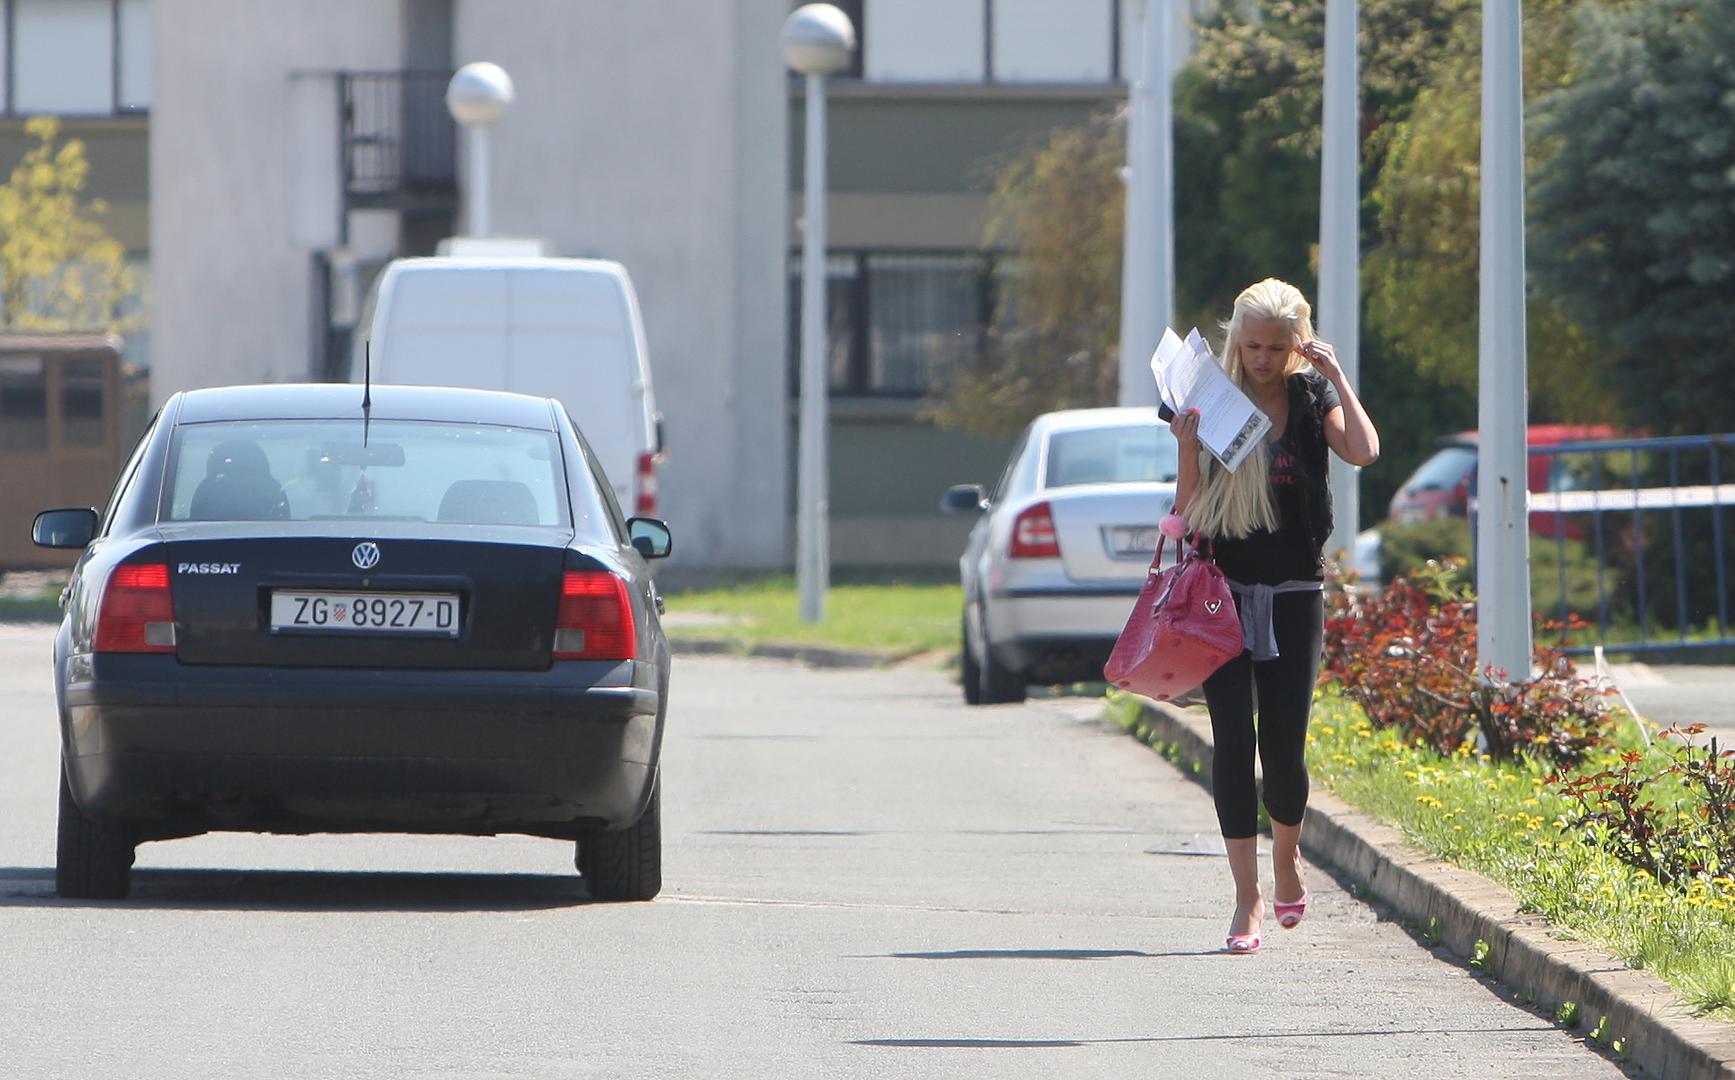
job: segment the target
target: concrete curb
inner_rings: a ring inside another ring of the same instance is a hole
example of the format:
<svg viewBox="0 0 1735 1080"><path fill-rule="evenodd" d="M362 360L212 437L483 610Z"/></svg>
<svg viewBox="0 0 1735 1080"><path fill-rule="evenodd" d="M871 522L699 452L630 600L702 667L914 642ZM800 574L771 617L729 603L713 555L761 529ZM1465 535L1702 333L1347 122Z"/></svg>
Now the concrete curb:
<svg viewBox="0 0 1735 1080"><path fill-rule="evenodd" d="M1628 1059L1652 1075L1673 1080L1735 1080L1735 1025L1694 1018L1669 986L1649 974L1627 968L1620 959L1574 942L1557 940L1544 917L1519 912L1515 898L1496 882L1431 857L1410 845L1397 829L1354 809L1326 791L1311 794L1302 846L1309 856L1367 887L1371 893L1468 963L1480 941L1490 948L1483 970L1516 992L1533 994L1535 1007L1551 1015L1562 1003L1578 1003L1582 1025L1591 1029L1606 1015L1610 1040L1625 1039ZM1208 719L1162 703L1143 701L1143 717L1158 742L1167 744L1208 783L1214 754Z"/></svg>
<svg viewBox="0 0 1735 1080"><path fill-rule="evenodd" d="M752 643L726 638L670 638L670 647L675 655L729 655L788 660L819 668L865 669L893 665L922 654L891 654L840 649L826 646Z"/></svg>

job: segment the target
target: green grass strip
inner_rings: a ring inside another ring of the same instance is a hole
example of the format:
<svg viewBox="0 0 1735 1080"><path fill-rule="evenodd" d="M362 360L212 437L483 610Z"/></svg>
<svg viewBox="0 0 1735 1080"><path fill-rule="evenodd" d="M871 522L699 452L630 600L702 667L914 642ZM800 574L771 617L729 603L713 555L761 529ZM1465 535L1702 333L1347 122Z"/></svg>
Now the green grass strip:
<svg viewBox="0 0 1735 1080"><path fill-rule="evenodd" d="M1721 1020L1735 1020L1735 880L1723 875L1667 887L1601 848L1596 829L1569 827L1576 806L1553 789L1545 767L1528 762L1498 763L1468 750L1448 758L1422 745L1404 743L1395 730L1373 728L1356 705L1321 691L1307 742L1311 775L1349 803L1397 826L1420 848L1441 859L1488 876L1513 892L1523 910L1539 914L1577 939L1614 953L1635 968L1648 969L1673 986L1697 1013ZM1594 772L1608 763L1601 757L1583 767ZM1674 812L1691 813L1684 801Z"/></svg>
<svg viewBox="0 0 1735 1080"><path fill-rule="evenodd" d="M805 644L884 653L889 657L959 647L962 594L959 584L898 582L834 585L827 590L824 621L812 625L801 621L795 579L786 575L665 594L671 639L728 639L747 644Z"/></svg>

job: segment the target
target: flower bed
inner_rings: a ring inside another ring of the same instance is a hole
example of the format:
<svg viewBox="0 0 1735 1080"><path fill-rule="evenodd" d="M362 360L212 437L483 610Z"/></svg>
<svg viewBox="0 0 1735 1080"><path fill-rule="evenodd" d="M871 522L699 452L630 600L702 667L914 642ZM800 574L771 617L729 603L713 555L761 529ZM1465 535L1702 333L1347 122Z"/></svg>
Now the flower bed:
<svg viewBox="0 0 1735 1080"><path fill-rule="evenodd" d="M1500 881L1526 906L1566 930L1668 980L1701 1013L1735 1020L1735 752L1697 741L1703 729L1672 730L1653 741L1629 716L1609 709L1602 689L1575 676L1557 649L1542 644L1535 655L1539 675L1520 685L1475 668L1475 609L1460 564L1431 565L1372 597L1335 596L1329 612L1322 684L1309 738L1309 759L1314 775L1342 798L1399 826L1425 851ZM1571 628L1547 628L1540 637L1555 636Z"/></svg>

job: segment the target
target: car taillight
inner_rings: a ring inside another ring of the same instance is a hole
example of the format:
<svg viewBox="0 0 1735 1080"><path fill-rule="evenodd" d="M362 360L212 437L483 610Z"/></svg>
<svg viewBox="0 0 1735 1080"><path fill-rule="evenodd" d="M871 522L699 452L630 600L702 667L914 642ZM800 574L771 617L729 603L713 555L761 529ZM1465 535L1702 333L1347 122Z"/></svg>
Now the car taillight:
<svg viewBox="0 0 1735 1080"><path fill-rule="evenodd" d="M624 580L612 573L597 571L565 571L555 631L553 655L555 659L592 659L627 660L636 658L636 633L632 608Z"/></svg>
<svg viewBox="0 0 1735 1080"><path fill-rule="evenodd" d="M175 651L175 624L167 564L127 564L116 567L110 575L101 600L93 648L97 652L152 653L171 653Z"/></svg>
<svg viewBox="0 0 1735 1080"><path fill-rule="evenodd" d="M646 453L638 455L636 470L636 485L637 489L634 512L636 516L655 517L657 509L657 493L655 469L657 459L655 454Z"/></svg>
<svg viewBox="0 0 1735 1080"><path fill-rule="evenodd" d="M1060 552L1049 503L1041 502L1023 510L1014 521L1009 556L1013 558L1059 558Z"/></svg>

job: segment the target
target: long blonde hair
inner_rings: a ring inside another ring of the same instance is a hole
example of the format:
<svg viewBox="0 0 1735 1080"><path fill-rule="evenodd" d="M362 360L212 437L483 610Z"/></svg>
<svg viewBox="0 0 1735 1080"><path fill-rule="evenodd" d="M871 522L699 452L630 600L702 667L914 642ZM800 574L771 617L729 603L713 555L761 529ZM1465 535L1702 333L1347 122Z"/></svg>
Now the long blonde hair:
<svg viewBox="0 0 1735 1080"><path fill-rule="evenodd" d="M1200 480L1184 513L1189 529L1214 540L1242 538L1260 529L1275 530L1279 524L1269 478L1269 444L1262 441L1261 446L1246 457L1235 473L1223 468L1209 452L1200 450ZM1270 277L1246 288L1235 300L1219 362L1229 376L1244 392L1249 389L1239 354L1247 320L1281 320L1289 326L1295 346L1314 338L1310 306L1297 287ZM1304 357L1291 350L1284 368L1285 378L1309 366Z"/></svg>

